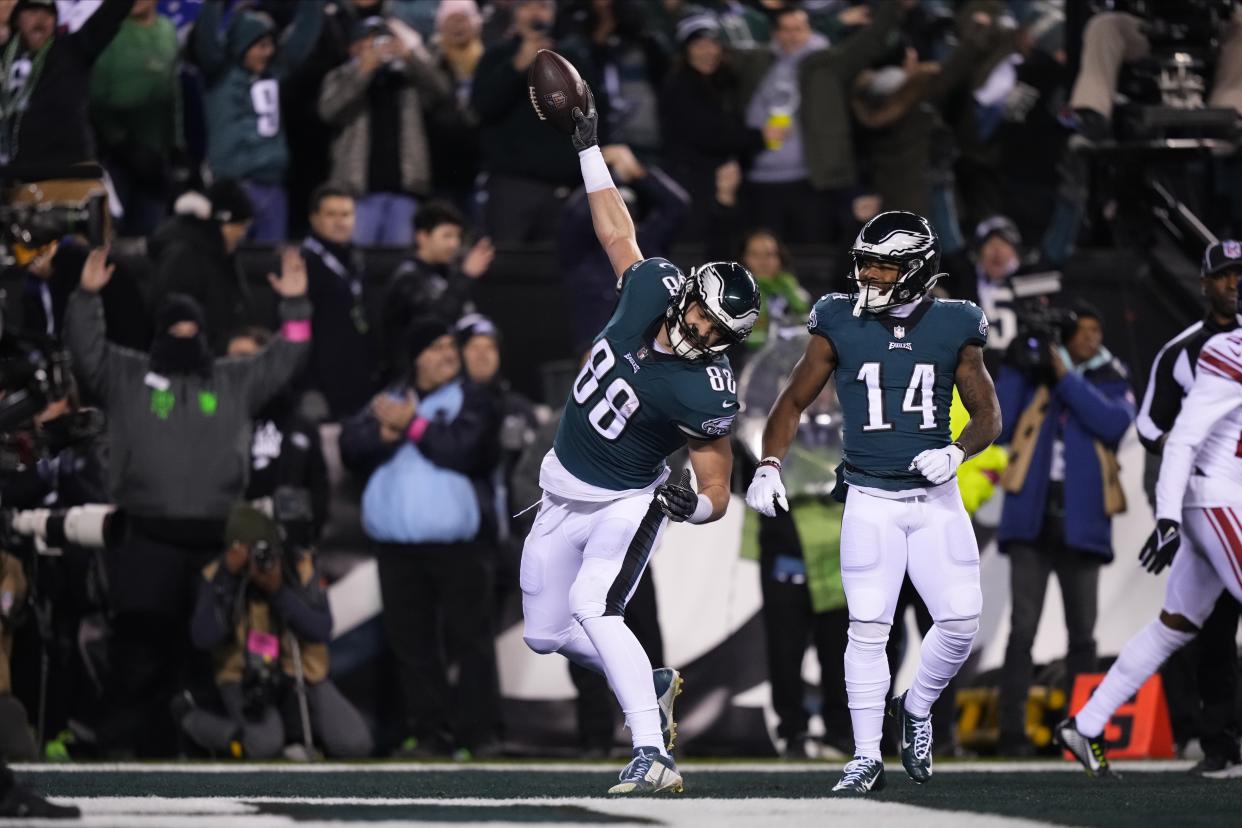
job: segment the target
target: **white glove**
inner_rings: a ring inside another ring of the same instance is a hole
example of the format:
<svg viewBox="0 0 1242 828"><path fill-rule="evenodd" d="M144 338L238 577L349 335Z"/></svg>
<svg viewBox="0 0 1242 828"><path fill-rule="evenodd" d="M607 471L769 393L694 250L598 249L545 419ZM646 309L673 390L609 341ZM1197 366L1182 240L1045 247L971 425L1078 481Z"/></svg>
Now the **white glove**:
<svg viewBox="0 0 1242 828"><path fill-rule="evenodd" d="M776 513L776 505L780 505L785 511L789 510L785 489L781 481L779 470L769 465L762 465L757 469L747 492L746 499L749 506L758 512L769 517L774 517Z"/></svg>
<svg viewBox="0 0 1242 828"><path fill-rule="evenodd" d="M940 449L925 450L915 457L910 466L911 470L918 470L932 485L940 485L953 478L958 468L965 458L965 451L958 444L952 444Z"/></svg>

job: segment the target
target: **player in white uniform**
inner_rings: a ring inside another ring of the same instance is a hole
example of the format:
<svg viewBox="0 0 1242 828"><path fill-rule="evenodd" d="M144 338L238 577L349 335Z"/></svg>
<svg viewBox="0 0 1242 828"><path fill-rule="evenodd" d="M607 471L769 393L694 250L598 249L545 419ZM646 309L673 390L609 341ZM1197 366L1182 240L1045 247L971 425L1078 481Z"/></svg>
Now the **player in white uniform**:
<svg viewBox="0 0 1242 828"><path fill-rule="evenodd" d="M1090 700L1077 715L1058 724L1055 734L1062 745L1077 757L1091 776L1112 776L1104 749L1103 731L1114 711L1137 691L1168 657L1195 638L1224 588L1242 602L1242 414L1242 331L1234 330L1211 337L1199 354L1194 382L1166 442L1157 488L1156 527L1140 553L1140 562L1153 574L1172 564L1161 615L1130 639ZM1178 554L1184 532L1187 548Z"/></svg>

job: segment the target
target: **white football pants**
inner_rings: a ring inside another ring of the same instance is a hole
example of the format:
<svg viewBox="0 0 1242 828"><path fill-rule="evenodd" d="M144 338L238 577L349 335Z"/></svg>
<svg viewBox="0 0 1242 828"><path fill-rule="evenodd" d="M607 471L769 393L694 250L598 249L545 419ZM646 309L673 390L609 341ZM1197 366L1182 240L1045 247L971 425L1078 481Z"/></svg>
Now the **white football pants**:
<svg viewBox="0 0 1242 828"><path fill-rule="evenodd" d="M906 700L906 711L919 717L928 715L933 702L969 656L982 605L977 541L955 481L930 489L928 495L892 500L849 489L842 524L840 551L842 580L851 621L844 665L847 691L858 757L879 758L879 744L890 681L885 649L899 594L907 572L936 625L923 641L918 672Z"/></svg>
<svg viewBox="0 0 1242 828"><path fill-rule="evenodd" d="M524 640L536 653L559 653L578 664L605 675L623 711L635 746L657 746L664 753L658 708L652 680L652 666L641 645L624 622L624 610L634 592L666 523L663 514L651 507L652 497L649 493L607 502L572 501L545 493L540 510L525 543L520 570L520 585L523 594Z"/></svg>

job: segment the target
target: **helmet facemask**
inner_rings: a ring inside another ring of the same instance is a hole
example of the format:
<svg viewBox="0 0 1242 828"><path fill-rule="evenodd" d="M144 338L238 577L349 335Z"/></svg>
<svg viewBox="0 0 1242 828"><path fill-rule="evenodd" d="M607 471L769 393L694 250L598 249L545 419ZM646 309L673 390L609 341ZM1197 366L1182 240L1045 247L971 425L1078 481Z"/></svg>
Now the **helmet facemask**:
<svg viewBox="0 0 1242 828"><path fill-rule="evenodd" d="M677 356L690 360L711 358L726 351L736 340L728 326L715 318L700 295L693 271L683 282L671 300L666 311L666 324L671 348ZM698 330L686 321L686 315L691 305L697 305L702 316L711 321L715 330L721 334L720 338L713 344L699 334Z"/></svg>
<svg viewBox="0 0 1242 828"><path fill-rule="evenodd" d="M917 284L910 278L926 266L928 257L909 257L901 259L851 251L853 266L850 278L857 288L858 297L852 314L857 318L864 311L878 313L907 304L918 299L931 290L943 274L934 274L925 283ZM898 270L898 276L895 282L889 283L862 280L861 274L868 261L895 266Z"/></svg>

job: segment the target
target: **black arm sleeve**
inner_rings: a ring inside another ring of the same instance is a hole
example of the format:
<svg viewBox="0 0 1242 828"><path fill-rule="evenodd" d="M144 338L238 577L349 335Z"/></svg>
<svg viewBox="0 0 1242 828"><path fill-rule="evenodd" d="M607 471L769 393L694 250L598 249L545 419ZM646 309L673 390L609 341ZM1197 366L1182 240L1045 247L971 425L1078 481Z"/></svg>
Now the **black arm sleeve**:
<svg viewBox="0 0 1242 828"><path fill-rule="evenodd" d="M93 63L111 42L130 13L135 0L107 0L88 18L76 32L68 36L89 63Z"/></svg>
<svg viewBox="0 0 1242 828"><path fill-rule="evenodd" d="M367 408L343 422L339 440L340 449L343 465L352 472L361 476L367 476L392 456L400 445L400 441L385 443L380 436L378 422Z"/></svg>

